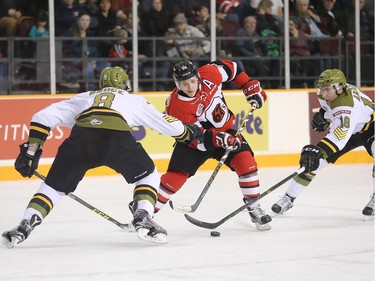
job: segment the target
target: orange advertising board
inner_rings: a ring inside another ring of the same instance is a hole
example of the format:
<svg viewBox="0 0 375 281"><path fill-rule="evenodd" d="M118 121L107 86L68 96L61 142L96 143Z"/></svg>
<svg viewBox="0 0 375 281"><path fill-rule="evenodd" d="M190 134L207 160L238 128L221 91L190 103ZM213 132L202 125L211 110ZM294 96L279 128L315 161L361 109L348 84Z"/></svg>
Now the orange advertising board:
<svg viewBox="0 0 375 281"><path fill-rule="evenodd" d="M0 99L0 160L15 159L19 153L19 145L22 143L27 141L29 133L29 125L33 114L49 105L49 104L60 101L67 98L66 96L52 97L39 96L37 97L24 97L4 98ZM54 157L58 147L67 136L69 135L70 129L65 127L56 127L51 133L43 149L43 157Z"/></svg>

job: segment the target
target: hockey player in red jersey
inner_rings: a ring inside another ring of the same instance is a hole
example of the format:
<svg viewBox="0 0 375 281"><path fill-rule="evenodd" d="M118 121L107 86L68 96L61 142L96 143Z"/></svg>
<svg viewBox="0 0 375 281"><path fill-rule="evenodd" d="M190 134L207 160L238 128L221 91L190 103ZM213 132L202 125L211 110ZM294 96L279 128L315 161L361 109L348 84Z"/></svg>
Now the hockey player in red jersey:
<svg viewBox="0 0 375 281"><path fill-rule="evenodd" d="M176 142L167 171L161 178L161 183L158 195L158 200L154 208L156 214L183 185L189 177L193 176L201 165L208 159L212 158L219 161L227 148L232 150L224 163L238 175L239 186L245 202L254 201L248 209L252 220L259 230L269 230L271 217L262 210L257 199L260 192L257 164L250 146L241 135L235 136L236 132L232 129L235 117L226 104L222 90L222 83L233 81L238 88L242 89L249 103L261 108L267 97L258 80L253 80L232 61L226 60L219 60L205 65L197 69L192 62L185 60L176 64L173 69L173 75L176 87L166 101L166 113L179 119L184 123L191 123L200 126L204 132L205 138L202 144L193 143L188 146L183 146Z"/></svg>
<svg viewBox="0 0 375 281"><path fill-rule="evenodd" d="M108 166L123 176L126 181L135 185L133 193L133 200L130 205L133 216L132 223L138 233L138 237L143 240L158 243L167 243L167 231L152 220L160 181L160 177L152 160L143 148L141 144L136 141L131 132L131 127L142 126L148 127L162 134L174 137L179 142L189 143L194 140L202 141L203 136L199 127L193 124L184 125L181 121L160 112L142 97L130 94L125 90L129 80L125 71L120 67L109 67L102 70L99 83L101 89L80 93L67 100L52 104L48 107L38 112L32 117L28 141L20 145L20 153L15 162L15 168L23 177L31 177L37 168L42 151L42 147L47 138L50 131L57 126L65 126L72 127L70 136L62 143L47 175L36 194L32 197L25 211L20 224L11 230L5 231L2 235L2 243L10 249L27 239L30 234L43 220L60 200L67 194L74 191L88 170L100 166Z"/></svg>

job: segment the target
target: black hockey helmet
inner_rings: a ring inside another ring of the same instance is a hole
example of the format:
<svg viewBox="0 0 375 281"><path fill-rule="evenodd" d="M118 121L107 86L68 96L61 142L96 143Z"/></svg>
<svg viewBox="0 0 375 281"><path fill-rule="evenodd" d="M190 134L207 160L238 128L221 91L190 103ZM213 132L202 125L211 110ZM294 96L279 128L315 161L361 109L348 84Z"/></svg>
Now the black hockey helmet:
<svg viewBox="0 0 375 281"><path fill-rule="evenodd" d="M174 65L173 70L173 76L175 80L176 83L181 81L186 80L192 77L196 76L198 77L197 67L190 61L188 60L184 60Z"/></svg>

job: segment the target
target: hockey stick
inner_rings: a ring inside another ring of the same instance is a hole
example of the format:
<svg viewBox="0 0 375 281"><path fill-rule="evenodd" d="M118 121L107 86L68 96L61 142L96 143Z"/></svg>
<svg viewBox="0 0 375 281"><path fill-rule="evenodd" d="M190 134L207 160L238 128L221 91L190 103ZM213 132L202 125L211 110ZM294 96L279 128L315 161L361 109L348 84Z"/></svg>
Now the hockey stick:
<svg viewBox="0 0 375 281"><path fill-rule="evenodd" d="M250 201L245 204L239 208L229 214L222 219L217 222L211 223L198 220L186 214L185 213L185 218L191 223L199 227L210 229L214 229L218 227L247 208L248 207L256 201ZM303 172L305 169L305 167L301 167L295 172L285 178L271 187L260 195L257 199L258 200L259 200L289 180Z"/></svg>
<svg viewBox="0 0 375 281"><path fill-rule="evenodd" d="M190 213L195 212L208 190L214 180L220 169L226 160L228 156L231 151L231 149L227 149L214 170L209 179L198 198L196 202L192 205L174 205L172 201L170 199L169 203L170 207L174 210L183 213ZM240 135L241 133L244 129L250 117L257 108L253 105L252 107L247 114L245 118L237 131L235 135L236 136Z"/></svg>
<svg viewBox="0 0 375 281"><path fill-rule="evenodd" d="M67 196L83 205L105 219L113 223L119 227L130 232L134 232L134 228L132 224L131 223L127 224L124 224L119 222L107 214L96 208L82 199L70 192L70 193L67 194ZM45 176L36 171L34 171L34 175L36 176L40 179L44 181L45 180Z"/></svg>

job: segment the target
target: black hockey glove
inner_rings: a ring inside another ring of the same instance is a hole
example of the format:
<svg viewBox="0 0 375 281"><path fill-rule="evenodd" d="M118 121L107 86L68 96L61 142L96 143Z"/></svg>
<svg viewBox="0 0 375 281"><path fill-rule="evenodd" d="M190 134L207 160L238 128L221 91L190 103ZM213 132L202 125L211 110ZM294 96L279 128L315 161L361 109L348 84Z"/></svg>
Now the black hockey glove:
<svg viewBox="0 0 375 281"><path fill-rule="evenodd" d="M315 170L318 169L319 165L319 161L322 157L322 153L319 147L318 147L314 145L307 145L302 148L301 155L299 165L305 167L305 172L310 172Z"/></svg>
<svg viewBox="0 0 375 281"><path fill-rule="evenodd" d="M14 165L16 170L24 177L29 177L33 176L34 172L38 167L39 160L41 156L43 150L39 148L36 150L34 155L32 155L28 153L29 144L30 143L26 142L20 145L20 153L17 158Z"/></svg>
<svg viewBox="0 0 375 281"><path fill-rule="evenodd" d="M188 144L193 141L195 140L199 143L202 143L204 139L204 136L202 131L200 127L194 124L185 124L189 132L186 143Z"/></svg>
<svg viewBox="0 0 375 281"><path fill-rule="evenodd" d="M330 122L325 119L324 116L325 111L321 108L319 111L314 114L311 124L313 129L316 131L321 132L325 131L329 126L330 124Z"/></svg>

